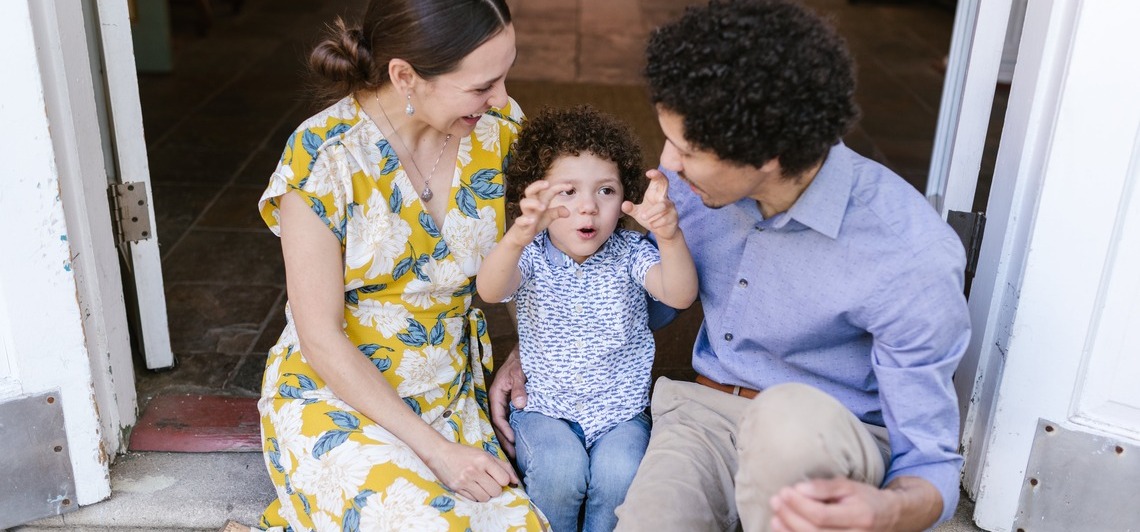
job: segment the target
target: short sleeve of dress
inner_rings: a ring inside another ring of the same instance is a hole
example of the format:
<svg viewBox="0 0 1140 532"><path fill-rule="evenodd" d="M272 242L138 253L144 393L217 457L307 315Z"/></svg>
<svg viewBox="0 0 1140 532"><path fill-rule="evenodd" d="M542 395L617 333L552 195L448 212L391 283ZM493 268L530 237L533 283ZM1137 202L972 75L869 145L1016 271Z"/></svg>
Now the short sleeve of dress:
<svg viewBox="0 0 1140 532"><path fill-rule="evenodd" d="M327 142L326 137L334 139L339 132L332 128L303 128L294 133L287 143L277 167L271 177L270 182L259 202L260 215L273 233L280 236L280 201L285 194L296 191L315 213L344 245L345 239L346 199L346 183L351 183L349 163L342 146L335 142Z"/></svg>

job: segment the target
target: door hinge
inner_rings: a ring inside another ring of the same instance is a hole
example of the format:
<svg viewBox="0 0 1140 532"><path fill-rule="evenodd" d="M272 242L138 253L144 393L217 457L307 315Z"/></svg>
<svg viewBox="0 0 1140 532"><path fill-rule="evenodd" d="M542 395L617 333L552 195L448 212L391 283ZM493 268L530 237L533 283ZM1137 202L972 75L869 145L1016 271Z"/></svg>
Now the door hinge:
<svg viewBox="0 0 1140 532"><path fill-rule="evenodd" d="M948 211L947 222L960 238L965 250L966 259L964 292L968 297L972 280L976 272L980 253L980 248L984 232L985 216L983 212L976 212Z"/></svg>
<svg viewBox="0 0 1140 532"><path fill-rule="evenodd" d="M114 221L119 244L124 245L129 242L136 242L149 239L153 233L151 227L146 187L144 182L112 184L110 190Z"/></svg>

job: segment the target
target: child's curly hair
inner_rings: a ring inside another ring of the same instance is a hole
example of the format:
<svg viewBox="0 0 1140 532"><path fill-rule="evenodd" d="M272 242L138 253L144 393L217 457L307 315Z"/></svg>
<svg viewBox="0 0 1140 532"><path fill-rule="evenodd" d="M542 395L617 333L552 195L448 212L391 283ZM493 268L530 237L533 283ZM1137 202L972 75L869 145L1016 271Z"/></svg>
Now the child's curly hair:
<svg viewBox="0 0 1140 532"><path fill-rule="evenodd" d="M506 172L506 197L508 214L513 217L520 214L518 203L523 198L526 187L534 182L545 178L550 168L558 158L589 153L601 159L614 162L617 166L624 199L637 203L641 201L646 185L640 146L630 128L619 120L588 105L580 105L568 109L543 108L538 115L527 119L517 141Z"/></svg>

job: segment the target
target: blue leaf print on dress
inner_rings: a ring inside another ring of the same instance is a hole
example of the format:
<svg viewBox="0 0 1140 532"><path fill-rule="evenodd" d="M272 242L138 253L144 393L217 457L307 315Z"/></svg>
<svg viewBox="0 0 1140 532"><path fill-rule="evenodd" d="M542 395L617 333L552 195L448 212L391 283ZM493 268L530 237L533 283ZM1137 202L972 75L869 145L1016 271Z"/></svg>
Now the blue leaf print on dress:
<svg viewBox="0 0 1140 532"><path fill-rule="evenodd" d="M456 196L457 203L459 208L462 213L469 217L478 219L479 217L474 197L471 190L466 186L461 186L459 191Z"/></svg>
<svg viewBox="0 0 1140 532"><path fill-rule="evenodd" d="M376 493L370 489L365 489L357 494L353 499L353 507L360 509L364 508L367 504L367 498Z"/></svg>
<svg viewBox="0 0 1140 532"><path fill-rule="evenodd" d="M286 384L281 384L279 387L279 392L281 396L286 397L293 399L304 399L302 390L294 386Z"/></svg>
<svg viewBox="0 0 1140 532"><path fill-rule="evenodd" d="M409 324L407 328L408 333L398 333L397 338L407 345L413 347L419 347L427 344L427 332L424 326L413 318L406 318Z"/></svg>
<svg viewBox="0 0 1140 532"><path fill-rule="evenodd" d="M351 431L359 428L360 422L357 417L347 412L341 411L334 411L326 413L333 421L340 428Z"/></svg>
<svg viewBox="0 0 1140 532"><path fill-rule="evenodd" d="M340 135L345 132L352 128L348 123L341 122L328 130L326 134L326 140Z"/></svg>
<svg viewBox="0 0 1140 532"><path fill-rule="evenodd" d="M435 238L440 237L440 232L433 218L426 212L421 212L419 215L419 223L429 235Z"/></svg>
<svg viewBox="0 0 1140 532"><path fill-rule="evenodd" d="M342 532L359 532L359 521L360 517L359 512L356 508L349 508L345 513L342 520Z"/></svg>
<svg viewBox="0 0 1140 532"><path fill-rule="evenodd" d="M388 174L394 171L398 165L398 159L393 148L391 146L387 139L382 139L376 143L376 147L380 150L382 157L386 160L381 170L381 174Z"/></svg>
<svg viewBox="0 0 1140 532"><path fill-rule="evenodd" d="M393 270L393 279L398 280L406 274L413 266L413 260L410 256L403 259L397 263Z"/></svg>
<svg viewBox="0 0 1140 532"><path fill-rule="evenodd" d="M420 406L415 400L409 397L406 397L402 399L417 416L422 414Z"/></svg>
<svg viewBox="0 0 1140 532"><path fill-rule="evenodd" d="M430 283L431 281L430 277L425 274L422 269L430 260L430 256L426 254L422 254L416 260L412 268L417 278L423 282Z"/></svg>
<svg viewBox="0 0 1140 532"><path fill-rule="evenodd" d="M431 256L437 260L442 260L448 256L450 252L448 247L445 241L441 239L436 245L433 251Z"/></svg>
<svg viewBox="0 0 1140 532"><path fill-rule="evenodd" d="M319 438L312 451L312 456L317 459L346 441L349 435L349 431L333 430L325 433Z"/></svg>
<svg viewBox="0 0 1140 532"><path fill-rule="evenodd" d="M274 469L281 473L285 473L285 470L280 462L280 450L276 438L268 438L271 447L271 451L267 453L267 455Z"/></svg>
<svg viewBox="0 0 1140 532"><path fill-rule="evenodd" d="M317 156L318 150L324 141L321 136L315 133L311 129L306 129L302 135L302 145L313 161L310 161L310 169Z"/></svg>
<svg viewBox="0 0 1140 532"><path fill-rule="evenodd" d="M302 493L297 493L297 495L301 500L303 505L303 509L306 515L311 515L311 506L309 502L307 497Z"/></svg>
<svg viewBox="0 0 1140 532"><path fill-rule="evenodd" d="M402 207L402 195L401 191L399 187L394 187L390 196L389 197L389 207L392 213L399 214Z"/></svg>
<svg viewBox="0 0 1140 532"><path fill-rule="evenodd" d="M377 344L371 343L373 344L363 344L358 346L358 348L361 352L367 356L372 357L376 352L380 350L384 350L390 352L396 352L393 348Z"/></svg>
<svg viewBox="0 0 1140 532"><path fill-rule="evenodd" d="M445 513L450 511L455 507L455 502L452 498L442 495L433 499L430 503L430 505L441 513Z"/></svg>
<svg viewBox="0 0 1140 532"><path fill-rule="evenodd" d="M285 376L297 376L299 385L302 389L308 391L316 390L317 388L316 384L311 378L307 376L302 374L286 373Z"/></svg>
<svg viewBox="0 0 1140 532"><path fill-rule="evenodd" d="M378 358L372 359L372 362L377 369L382 372L386 371L392 367L392 360L388 357Z"/></svg>
<svg viewBox="0 0 1140 532"><path fill-rule="evenodd" d="M436 346L443 343L445 334L444 321L437 321L430 331L429 341L430 345Z"/></svg>
<svg viewBox="0 0 1140 532"><path fill-rule="evenodd" d="M476 293L476 284L473 282L469 282L452 294L452 297L461 297L467 295Z"/></svg>
<svg viewBox="0 0 1140 532"><path fill-rule="evenodd" d="M504 194L504 189L503 185L491 182L500 172L494 169L483 169L476 173L471 179L470 186L475 195L482 199L487 200L501 198Z"/></svg>

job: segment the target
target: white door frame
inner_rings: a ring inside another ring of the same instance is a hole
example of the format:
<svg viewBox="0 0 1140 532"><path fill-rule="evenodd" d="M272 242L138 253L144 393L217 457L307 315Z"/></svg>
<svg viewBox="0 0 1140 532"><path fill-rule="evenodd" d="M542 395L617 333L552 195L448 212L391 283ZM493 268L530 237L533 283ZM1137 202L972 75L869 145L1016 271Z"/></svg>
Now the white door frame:
<svg viewBox="0 0 1140 532"><path fill-rule="evenodd" d="M4 217L4 231L0 232L0 247L8 258L0 262L0 327L6 371L0 391L11 397L59 390L64 413L69 455L76 489L75 502L83 506L110 496L109 465L119 447L125 412L120 411L114 379L124 379L133 385L132 371L113 376L109 370L111 351L128 345L115 248L106 249L110 224L105 200L100 211L83 184L85 172L102 172L102 154L97 129L90 126L94 109L88 64L76 71L68 67L85 46L83 33L65 34L82 12L68 10L70 2L60 3L25 0L12 3L0 21L0 49L5 49L3 69L12 76L0 101L0 114L3 124L0 153L9 171L0 203ZM87 73L87 87L83 86L81 71ZM116 265L110 272L102 269L109 263ZM96 197L107 197L101 189ZM128 417L133 421L133 404Z"/></svg>

